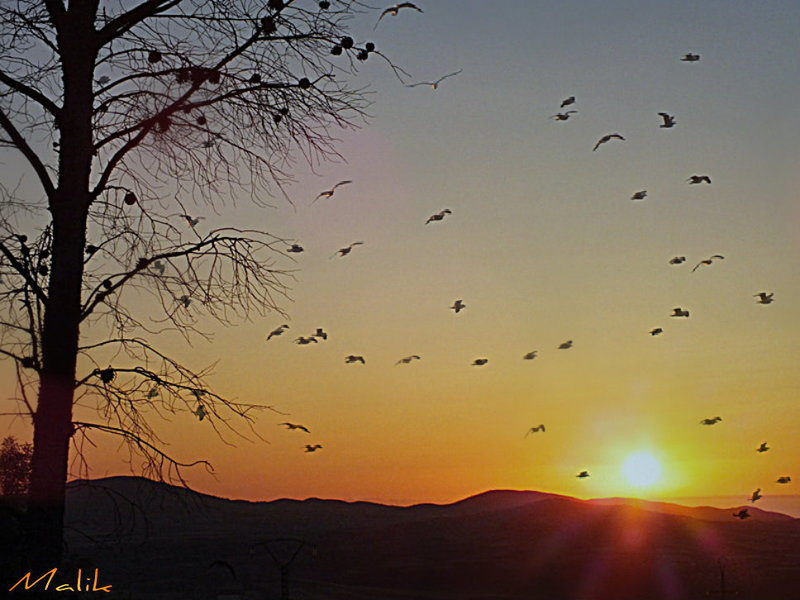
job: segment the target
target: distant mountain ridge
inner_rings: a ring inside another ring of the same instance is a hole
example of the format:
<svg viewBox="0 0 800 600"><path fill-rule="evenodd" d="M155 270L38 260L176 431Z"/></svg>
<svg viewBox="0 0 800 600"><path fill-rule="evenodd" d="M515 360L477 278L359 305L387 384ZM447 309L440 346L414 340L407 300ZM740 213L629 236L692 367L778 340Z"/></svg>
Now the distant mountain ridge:
<svg viewBox="0 0 800 600"><path fill-rule="evenodd" d="M748 506L751 518L743 521L731 515L739 509L691 508L666 503L617 498L586 500L533 491L491 490L448 504L420 504L404 507L365 502L317 499L260 501L228 500L138 478L121 477L70 483L68 490L67 523L71 531L82 531L67 540L76 553L91 557L132 597L212 599L221 590L255 590L253 598L277 598L276 553L299 552L291 571L298 597L343 600L495 599L600 600L694 600L716 590L722 556L732 568L728 578L738 600L795 600L800 579L800 520ZM208 567L219 559L235 568L236 579Z"/></svg>

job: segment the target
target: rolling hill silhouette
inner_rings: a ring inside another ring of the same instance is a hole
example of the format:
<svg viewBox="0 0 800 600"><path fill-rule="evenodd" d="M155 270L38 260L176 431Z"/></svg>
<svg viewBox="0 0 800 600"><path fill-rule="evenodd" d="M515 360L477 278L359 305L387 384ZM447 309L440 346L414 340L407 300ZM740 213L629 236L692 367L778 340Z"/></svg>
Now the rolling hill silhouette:
<svg viewBox="0 0 800 600"><path fill-rule="evenodd" d="M206 598L257 590L260 598L280 598L279 566L304 542L288 572L292 598L341 599L467 599L672 600L720 597L720 565L724 568L728 596L743 600L796 600L800 581L800 520L748 506L752 518L742 522L731 515L739 509L689 508L670 504L626 499L581 500L558 495L526 491L490 491L447 505L422 504L408 507L320 499L255 502L227 500L137 478L119 477L100 480L73 482L69 487L67 516L72 554L95 562L117 589L131 591L134 598ZM233 566L237 577L208 565L219 559Z"/></svg>

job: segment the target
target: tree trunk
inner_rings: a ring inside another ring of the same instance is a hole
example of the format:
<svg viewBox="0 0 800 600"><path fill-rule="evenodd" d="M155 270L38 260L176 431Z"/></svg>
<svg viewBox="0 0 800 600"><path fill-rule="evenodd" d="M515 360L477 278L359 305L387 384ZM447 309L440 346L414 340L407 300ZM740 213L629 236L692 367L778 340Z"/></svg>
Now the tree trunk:
<svg viewBox="0 0 800 600"><path fill-rule="evenodd" d="M48 200L53 224L50 275L42 336L40 384L34 423L34 448L32 462L28 528L32 566L47 570L57 566L61 559L70 438L73 432L72 417L79 335L84 253L88 208L91 201L89 187L93 156L92 116L94 99L92 85L96 51L93 47L95 1L73 3L56 25L63 72L64 101L57 125L60 133L60 148L57 189Z"/></svg>

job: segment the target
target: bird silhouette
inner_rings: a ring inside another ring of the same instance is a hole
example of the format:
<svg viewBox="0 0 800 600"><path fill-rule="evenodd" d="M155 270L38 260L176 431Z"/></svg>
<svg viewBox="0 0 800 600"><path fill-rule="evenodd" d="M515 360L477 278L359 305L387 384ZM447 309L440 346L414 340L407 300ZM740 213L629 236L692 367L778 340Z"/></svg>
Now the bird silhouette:
<svg viewBox="0 0 800 600"><path fill-rule="evenodd" d="M346 256L352 251L353 247L358 245L362 245L365 243L362 241L352 242L349 246L340 249L330 257L332 258L335 257L337 254L342 257Z"/></svg>
<svg viewBox="0 0 800 600"><path fill-rule="evenodd" d="M646 190L643 190L636 192L631 196L631 200L642 200L647 196L647 192Z"/></svg>
<svg viewBox="0 0 800 600"><path fill-rule="evenodd" d="M152 264L152 268L157 271L158 271L159 275L164 275L166 266L164 262L159 259L156 259Z"/></svg>
<svg viewBox="0 0 800 600"><path fill-rule="evenodd" d="M663 128L669 128L673 127L676 123L674 116L672 116L667 113L663 112L659 112L658 115L662 117L663 123L658 127Z"/></svg>
<svg viewBox="0 0 800 600"><path fill-rule="evenodd" d="M453 305L449 308L453 310L457 313L459 312L466 307L466 306L461 299L456 299L458 300L455 300Z"/></svg>
<svg viewBox="0 0 800 600"><path fill-rule="evenodd" d="M488 363L488 359L486 358L478 358L473 361L472 366L482 366Z"/></svg>
<svg viewBox="0 0 800 600"><path fill-rule="evenodd" d="M309 429L302 425L289 422L283 422L278 425L284 426L287 430L299 430L310 434Z"/></svg>
<svg viewBox="0 0 800 600"><path fill-rule="evenodd" d="M752 494L750 499L751 503L755 503L755 502L763 497L760 493L761 492L761 488L757 488Z"/></svg>
<svg viewBox="0 0 800 600"><path fill-rule="evenodd" d="M397 16L400 9L407 8L415 10L421 13L424 11L418 7L410 2L402 2L404 3L395 4L391 7L385 9L381 14L378 19L374 28L375 29L380 22L382 18L388 14L390 14L393 16Z"/></svg>
<svg viewBox="0 0 800 600"><path fill-rule="evenodd" d="M96 81L96 83L100 85L104 85L110 82L110 77L106 75L101 75Z"/></svg>
<svg viewBox="0 0 800 600"><path fill-rule="evenodd" d="M333 196L336 189L341 186L352 183L352 180L344 180L337 183L330 189L319 193L316 198L312 202L312 204L321 198L329 198Z"/></svg>
<svg viewBox="0 0 800 600"><path fill-rule="evenodd" d="M561 343L558 347L558 349L568 349L572 348L573 344L573 340L568 340L568 341Z"/></svg>
<svg viewBox="0 0 800 600"><path fill-rule="evenodd" d="M197 416L199 421L201 421L206 417L208 413L205 408L203 404L199 403L196 408L193 412L193 414Z"/></svg>
<svg viewBox="0 0 800 600"><path fill-rule="evenodd" d="M704 182L710 184L711 184L711 178L707 175L692 175L686 180L691 184L699 184Z"/></svg>
<svg viewBox="0 0 800 600"><path fill-rule="evenodd" d="M599 146L612 140L613 139L618 139L624 141L625 139L622 135L616 134L612 134L606 135L600 138L594 146L593 151L597 150Z"/></svg>
<svg viewBox="0 0 800 600"><path fill-rule="evenodd" d="M152 399L158 396L159 394L159 390L158 386L155 386L149 390L147 394L147 399Z"/></svg>
<svg viewBox="0 0 800 600"><path fill-rule="evenodd" d="M585 478L590 477L588 471L581 471L580 473L575 476L578 478Z"/></svg>
<svg viewBox="0 0 800 600"><path fill-rule="evenodd" d="M272 337L278 336L284 333L285 330L289 328L288 324L283 324L269 333L266 339L267 339L268 342Z"/></svg>
<svg viewBox="0 0 800 600"><path fill-rule="evenodd" d="M365 360L363 356L357 355L349 355L345 357L345 363L348 364L359 362L363 364L365 364Z"/></svg>
<svg viewBox="0 0 800 600"><path fill-rule="evenodd" d="M649 331L650 335L652 336L656 336L661 334L662 332L663 334L663 329L659 327L658 327Z"/></svg>
<svg viewBox="0 0 800 600"><path fill-rule="evenodd" d="M316 444L312 445L309 444L305 445L305 451L306 453L310 453L314 452L323 447L321 444Z"/></svg>
<svg viewBox="0 0 800 600"><path fill-rule="evenodd" d="M694 272L701 266L705 265L707 266L712 264L715 259L720 259L720 260L724 259L724 256L716 254L708 258L700 261L691 271Z"/></svg>
<svg viewBox="0 0 800 600"><path fill-rule="evenodd" d="M733 513L733 516L738 518L742 520L749 518L751 516L748 512L748 508L742 508L742 509L737 512L738 513Z"/></svg>
<svg viewBox="0 0 800 600"><path fill-rule="evenodd" d="M774 293L761 292L753 296L759 298L756 303L765 304L769 304L773 302Z"/></svg>
<svg viewBox="0 0 800 600"><path fill-rule="evenodd" d="M709 426L714 425L722 420L722 418L718 416L717 416L713 418L707 418L700 420L700 424Z"/></svg>
<svg viewBox="0 0 800 600"><path fill-rule="evenodd" d="M572 114L577 114L577 110L568 110L568 111L556 113L556 114L549 117L558 121L565 121L570 118Z"/></svg>
<svg viewBox="0 0 800 600"><path fill-rule="evenodd" d="M294 342L300 345L307 345L313 342L314 343L318 343L318 341L315 336L314 338L313 336L308 337L304 337L302 336L295 339Z"/></svg>
<svg viewBox="0 0 800 600"><path fill-rule="evenodd" d="M427 219L426 224L431 222L442 221L446 215L453 213L450 209L444 209L436 214L432 215Z"/></svg>
<svg viewBox="0 0 800 600"><path fill-rule="evenodd" d="M791 477L789 476L780 476L776 481L777 483L782 484L787 484L791 482Z"/></svg>
<svg viewBox="0 0 800 600"><path fill-rule="evenodd" d="M575 96L571 96L562 101L560 108L563 108L570 105L575 104L576 100Z"/></svg>
<svg viewBox="0 0 800 600"><path fill-rule="evenodd" d="M670 259L669 264L674 265L680 264L686 261L686 257L685 256L681 256L679 257L677 256Z"/></svg>
<svg viewBox="0 0 800 600"><path fill-rule="evenodd" d="M191 298L187 295L183 295L178 298L177 297L177 302L183 306L184 308L188 308L191 302Z"/></svg>
<svg viewBox="0 0 800 600"><path fill-rule="evenodd" d="M220 567L226 569L231 575L235 579L237 578L236 573L234 569L231 564L226 561L220 560L216 560L209 564L208 569L211 569L215 567Z"/></svg>
<svg viewBox="0 0 800 600"><path fill-rule="evenodd" d="M180 216L184 218L193 229L199 222L199 221L204 219L206 217L200 216L196 217L192 217L191 215L186 214L182 214L178 216Z"/></svg>
<svg viewBox="0 0 800 600"><path fill-rule="evenodd" d="M683 309L679 307L677 307L673 309L673 314L669 316L672 317L683 317L688 318L689 316L689 311Z"/></svg>
<svg viewBox="0 0 800 600"><path fill-rule="evenodd" d="M529 434L534 433L541 431L541 432L545 432L545 426L544 424L540 424L540 425L532 427L527 431L524 437L527 437Z"/></svg>
<svg viewBox="0 0 800 600"><path fill-rule="evenodd" d="M323 340L327 340L328 334L321 328L317 328L315 334L314 332L313 337L318 338L322 338Z"/></svg>
<svg viewBox="0 0 800 600"><path fill-rule="evenodd" d="M686 62L696 62L700 60L700 55L698 54L686 53L681 59L681 61Z"/></svg>
<svg viewBox="0 0 800 600"><path fill-rule="evenodd" d="M760 444L760 445L756 450L757 452L762 453L767 451L770 449L767 444L767 442L764 442Z"/></svg>
<svg viewBox="0 0 800 600"><path fill-rule="evenodd" d="M524 360L532 360L536 358L538 352L539 351L535 350L525 354L523 357Z"/></svg>
<svg viewBox="0 0 800 600"><path fill-rule="evenodd" d="M293 243L286 251L290 253L300 253L304 251L304 248L300 245L296 243Z"/></svg>
<svg viewBox="0 0 800 600"><path fill-rule="evenodd" d="M418 355L412 355L405 357L398 360L395 364L396 365L404 364L408 364L412 362L414 360L419 360L422 358Z"/></svg>
<svg viewBox="0 0 800 600"><path fill-rule="evenodd" d="M406 84L406 87L415 87L425 85L430 86L434 90L438 89L438 85L444 80L459 74L464 70L460 68L458 71L447 74L434 81L430 82L426 81L413 83L414 84Z"/></svg>

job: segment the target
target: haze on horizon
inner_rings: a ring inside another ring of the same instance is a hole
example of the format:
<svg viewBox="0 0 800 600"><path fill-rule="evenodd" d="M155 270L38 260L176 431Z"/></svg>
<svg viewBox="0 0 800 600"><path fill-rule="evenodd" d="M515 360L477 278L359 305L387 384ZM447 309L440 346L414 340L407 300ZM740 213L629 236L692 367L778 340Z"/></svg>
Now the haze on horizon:
<svg viewBox="0 0 800 600"><path fill-rule="evenodd" d="M791 100L800 96L796 67L800 6L793 2L677 1L645 5L619 0L592 7L576 0L552 4L515 1L489 12L483 2L464 0L455 11L450 3L424 2L424 12L383 19L375 32L371 14L360 29L419 82L463 70L437 87L404 87L379 60L366 64L362 82L376 89L371 121L357 132L342 132L339 151L348 161L299 169L289 192L296 208L276 197L273 209L260 210L244 198L220 198L219 205L197 208L206 218L197 227L265 223L269 232L302 244L304 253L287 255L281 266L297 270L285 317L275 313L228 329L209 324L214 341L161 338L163 346L197 367L217 362L212 382L225 394L276 406L284 415L264 413L255 428L269 443L231 439L236 446L225 445L192 413L178 413L156 428L173 454L183 459L208 458L217 473L189 472L189 482L200 491L233 498L325 497L398 503L449 502L490 488L531 489L579 497L634 496L646 498L740 496L743 503L760 486L764 497L796 491L775 481L786 474L800 482L800 412L797 407L800 313L798 173L800 118ZM128 456L114 441L94 436L90 476L129 474ZM625 458L642 451L657 458L663 475L649 486L636 487L622 474ZM330 337L313 345L292 343L320 326ZM4 397L13 395L12 366L1 362ZM27 424L5 418L9 432L28 440ZM345 179L353 182L312 204L318 194ZM626 137L592 149L599 137L616 132ZM661 110L675 116L675 128L659 128ZM688 185L692 174L709 174L711 185ZM330 256L358 239L365 242L346 256ZM754 293L775 292L773 304L759 305ZM286 322L288 332L266 342L267 333ZM566 122L549 118L567 108L578 110ZM692 271L696 263L714 254L726 257ZM304 424L311 434L279 426L285 421ZM453 212L435 223L425 220L447 207ZM691 311L688 319L669 317L677 306ZM366 364L344 364L349 354L364 356ZM702 56L695 64L679 60L690 51ZM457 298L467 305L458 315L449 308ZM703 427L699 420L718 415L723 421ZM576 105L560 109L561 101L574 94ZM647 189L646 199L632 202L631 194ZM687 256L685 264L669 265L672 256ZM410 354L422 357L408 364L395 364ZM479 356L490 359L484 367L471 366ZM543 422L547 432L524 433ZM306 454L305 443L324 446ZM769 452L755 451L766 440Z"/></svg>

